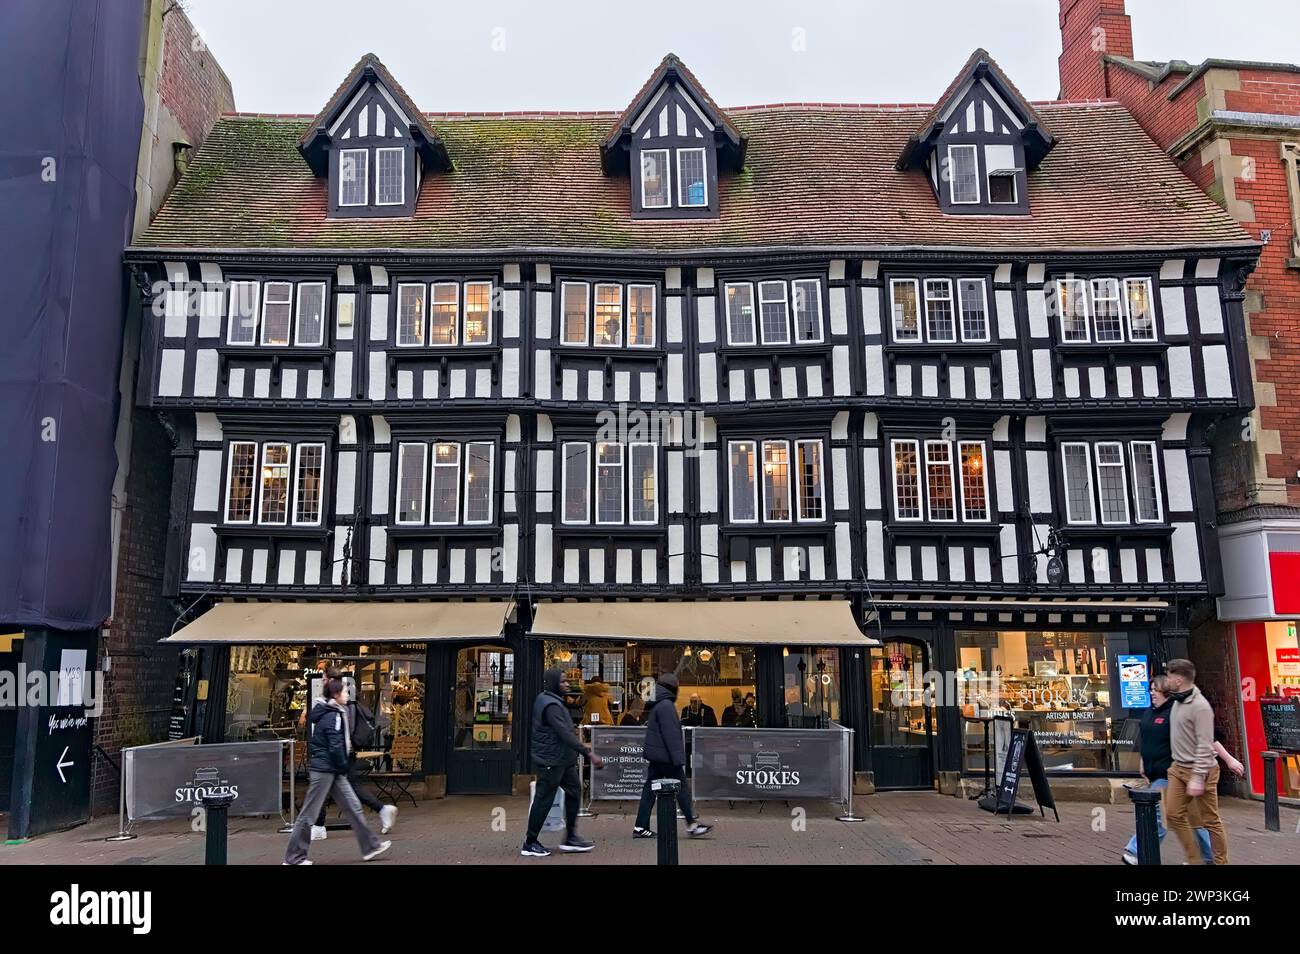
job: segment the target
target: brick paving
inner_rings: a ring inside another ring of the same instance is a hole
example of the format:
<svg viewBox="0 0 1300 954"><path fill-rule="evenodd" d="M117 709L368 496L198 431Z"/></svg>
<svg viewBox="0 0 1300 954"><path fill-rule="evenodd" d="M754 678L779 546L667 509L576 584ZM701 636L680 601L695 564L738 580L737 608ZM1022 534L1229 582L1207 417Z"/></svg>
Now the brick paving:
<svg viewBox="0 0 1300 954"><path fill-rule="evenodd" d="M1026 816L994 818L966 800L926 793L888 793L856 799L855 810L867 820L851 824L837 822L834 809L822 802L807 806L806 824L798 825L793 806L784 803L744 804L706 803L701 816L718 827L706 840L681 839L681 864L1007 864L1118 864L1120 851L1133 830L1131 806L1064 803L1059 822ZM635 805L628 803L597 803L597 817L582 819L581 831L598 843L592 854L526 860L517 855L527 803L524 798L459 797L403 808L385 864L653 864L656 843L629 837ZM181 822L141 823L137 840L115 843L103 840L116 831L116 818L105 817L70 831L36 838L25 844L0 847L0 864L200 864L203 857L203 837ZM1283 807L1280 834L1264 831L1262 803L1231 799L1223 802L1234 864L1294 864L1300 861L1300 811ZM273 820L230 819L229 854L230 864L279 864L287 840ZM315 863L360 863L356 843L345 829L311 846ZM1182 849L1171 835L1164 844L1164 863L1182 864ZM556 834L546 833L542 840L553 845Z"/></svg>

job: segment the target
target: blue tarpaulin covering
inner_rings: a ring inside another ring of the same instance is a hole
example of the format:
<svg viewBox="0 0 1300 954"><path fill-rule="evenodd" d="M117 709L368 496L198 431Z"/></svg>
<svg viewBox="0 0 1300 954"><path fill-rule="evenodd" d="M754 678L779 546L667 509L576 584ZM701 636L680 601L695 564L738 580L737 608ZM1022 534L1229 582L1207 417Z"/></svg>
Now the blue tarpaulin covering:
<svg viewBox="0 0 1300 954"><path fill-rule="evenodd" d="M0 220L0 540L0 625L73 629L97 627L110 612L110 496L117 463L114 445L126 286L121 254L129 241L143 112L139 77L143 0L3 0L0 4Z"/></svg>

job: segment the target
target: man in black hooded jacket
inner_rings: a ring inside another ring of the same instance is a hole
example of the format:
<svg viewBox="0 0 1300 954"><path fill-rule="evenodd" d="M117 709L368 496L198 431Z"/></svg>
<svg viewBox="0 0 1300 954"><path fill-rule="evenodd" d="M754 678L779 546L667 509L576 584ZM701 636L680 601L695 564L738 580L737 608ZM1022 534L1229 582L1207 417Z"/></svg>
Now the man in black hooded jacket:
<svg viewBox="0 0 1300 954"><path fill-rule="evenodd" d="M565 792L566 838L557 848L566 852L588 852L594 848L594 842L583 838L576 832L576 822L581 800L581 782L576 766L577 757L584 754L597 769L604 761L583 745L576 732L565 702L569 685L560 669L547 669L543 675L543 690L535 701L532 714L531 753L537 769L537 777L526 838L520 852L525 857L546 857L551 852L537 840L559 788Z"/></svg>
<svg viewBox="0 0 1300 954"><path fill-rule="evenodd" d="M649 828L650 816L655 796L652 784L656 779L673 778L681 782L677 794L678 804L687 821L687 832L692 837L699 837L712 830L712 826L699 823L694 813L691 800L686 790L685 775L686 754L682 736L682 728L675 706L679 685L676 674L666 673L659 677L655 690L655 697L646 710L646 731L643 758L650 763L641 796L633 834L634 838L652 838L656 833Z"/></svg>

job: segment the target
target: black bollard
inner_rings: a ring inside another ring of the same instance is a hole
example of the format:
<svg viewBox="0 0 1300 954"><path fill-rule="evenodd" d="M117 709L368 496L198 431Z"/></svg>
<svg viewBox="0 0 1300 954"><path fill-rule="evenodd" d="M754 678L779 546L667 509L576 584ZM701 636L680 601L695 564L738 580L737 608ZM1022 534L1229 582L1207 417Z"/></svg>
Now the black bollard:
<svg viewBox="0 0 1300 954"><path fill-rule="evenodd" d="M1150 789L1128 789L1129 795L1135 808L1138 865L1161 865L1157 811L1161 798L1161 791Z"/></svg>
<svg viewBox="0 0 1300 954"><path fill-rule="evenodd" d="M234 800L232 796L204 796L202 800L206 813L205 866L225 866L227 862L227 829L228 809Z"/></svg>
<svg viewBox="0 0 1300 954"><path fill-rule="evenodd" d="M656 780L651 783L652 790L656 792L657 814L657 865L679 865L676 808L676 796L682 783L678 779L665 778Z"/></svg>
<svg viewBox="0 0 1300 954"><path fill-rule="evenodd" d="M1278 776L1277 770L1278 766L1279 753L1275 751L1265 751L1261 753L1264 766L1264 796L1265 824L1268 831L1276 832L1280 831Z"/></svg>

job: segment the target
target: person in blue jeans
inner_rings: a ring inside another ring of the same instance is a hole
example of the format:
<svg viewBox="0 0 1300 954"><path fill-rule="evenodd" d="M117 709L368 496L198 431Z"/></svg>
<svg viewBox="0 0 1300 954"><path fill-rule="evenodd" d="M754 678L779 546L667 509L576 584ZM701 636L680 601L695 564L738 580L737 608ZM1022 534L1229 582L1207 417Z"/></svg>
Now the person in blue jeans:
<svg viewBox="0 0 1300 954"><path fill-rule="evenodd" d="M1152 707L1144 712L1140 720L1139 747L1143 773L1151 789L1162 790L1168 786L1167 772L1172 763L1170 730L1171 726L1171 711L1174 701L1167 693L1168 687L1165 675L1153 677L1151 684ZM1203 827L1195 830L1198 845L1207 864L1213 863L1209 834ZM1136 833L1126 845L1122 857L1125 864L1138 865ZM1157 821L1159 838L1162 843L1167 833L1157 805Z"/></svg>

